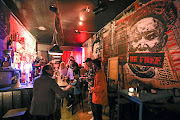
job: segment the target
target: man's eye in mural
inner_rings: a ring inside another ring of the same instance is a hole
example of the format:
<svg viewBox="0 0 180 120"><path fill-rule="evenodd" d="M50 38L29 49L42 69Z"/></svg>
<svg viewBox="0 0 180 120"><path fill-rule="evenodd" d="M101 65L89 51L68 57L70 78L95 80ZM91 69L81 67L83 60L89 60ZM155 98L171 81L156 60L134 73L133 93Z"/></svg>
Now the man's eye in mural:
<svg viewBox="0 0 180 120"><path fill-rule="evenodd" d="M140 35L136 36L133 38L133 40L136 44L141 38L142 40L142 36Z"/></svg>
<svg viewBox="0 0 180 120"><path fill-rule="evenodd" d="M133 41L136 43L140 40L144 38L145 39L150 41L154 39L159 36L158 33L157 33L154 31L150 32L148 32L140 34L134 36Z"/></svg>
<svg viewBox="0 0 180 120"><path fill-rule="evenodd" d="M101 48L96 48L95 53L99 53L100 49Z"/></svg>
<svg viewBox="0 0 180 120"><path fill-rule="evenodd" d="M140 44L139 42L137 46L136 44L136 48L134 44L129 45L129 52L133 52L142 51L148 51L155 52L156 51L155 47L150 47L149 45L142 42ZM156 43L153 45L155 46L158 44ZM133 47L133 45L134 45L134 46Z"/></svg>
<svg viewBox="0 0 180 120"><path fill-rule="evenodd" d="M145 38L148 40L152 40L156 38L157 37L158 37L157 33L153 32L149 32L151 33L145 34Z"/></svg>

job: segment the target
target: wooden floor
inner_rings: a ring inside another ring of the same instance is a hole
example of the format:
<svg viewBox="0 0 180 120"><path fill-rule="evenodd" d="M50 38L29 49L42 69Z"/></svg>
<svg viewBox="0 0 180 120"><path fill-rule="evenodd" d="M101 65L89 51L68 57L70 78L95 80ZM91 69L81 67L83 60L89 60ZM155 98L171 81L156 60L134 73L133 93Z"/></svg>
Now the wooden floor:
<svg viewBox="0 0 180 120"><path fill-rule="evenodd" d="M92 114L90 115L89 116L88 111L90 110L89 108L88 101L86 98L84 101L84 113L81 107L80 109L79 105L78 108L77 112L73 115L72 114L71 109L66 108L67 101L65 100L64 99L63 106L62 108L61 106L61 120L90 120L92 118ZM108 112L108 108L109 107L103 109L103 120L109 120Z"/></svg>

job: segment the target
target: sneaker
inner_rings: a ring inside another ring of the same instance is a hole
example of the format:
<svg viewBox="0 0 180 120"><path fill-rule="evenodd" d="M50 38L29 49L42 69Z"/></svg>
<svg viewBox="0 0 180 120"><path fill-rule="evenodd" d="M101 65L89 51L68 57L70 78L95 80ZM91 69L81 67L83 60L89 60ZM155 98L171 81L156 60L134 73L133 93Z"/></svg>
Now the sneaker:
<svg viewBox="0 0 180 120"><path fill-rule="evenodd" d="M89 111L88 114L92 114L92 111Z"/></svg>
<svg viewBox="0 0 180 120"><path fill-rule="evenodd" d="M94 117L93 117L89 120L94 120Z"/></svg>

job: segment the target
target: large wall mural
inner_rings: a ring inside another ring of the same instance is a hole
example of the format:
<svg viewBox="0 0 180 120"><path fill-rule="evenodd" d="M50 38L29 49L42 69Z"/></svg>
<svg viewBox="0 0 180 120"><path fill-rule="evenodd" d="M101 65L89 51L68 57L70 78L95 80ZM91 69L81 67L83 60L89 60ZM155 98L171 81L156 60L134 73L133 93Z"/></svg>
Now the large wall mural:
<svg viewBox="0 0 180 120"><path fill-rule="evenodd" d="M120 67L123 72L120 72L121 81L123 81L125 88L129 87L131 82L135 80L141 81L147 83L151 83L155 87L164 89L169 88L180 87L180 31L180 1L176 0L173 1L169 0L138 0L135 2L121 13L114 19L99 31L96 36L99 36L99 40L102 47L101 52L101 58L103 62L107 62L107 59L110 57L118 56L121 62ZM91 38L91 40L87 41L86 40L86 44L95 42L95 38ZM92 59L98 57L91 54ZM93 52L91 51L85 51L88 52Z"/></svg>
<svg viewBox="0 0 180 120"><path fill-rule="evenodd" d="M139 6L143 6L137 10L132 14L121 21L126 22L127 26L127 57L127 63L123 66L125 70L126 85L128 86L128 83L133 80L139 80L145 82L151 83L155 87L161 88L165 88L180 87L180 80L178 74L178 70L173 68L176 66L171 62L173 62L172 57L168 49L167 44L171 42L169 34L174 34L173 31L175 28L175 24L180 21L177 18L177 7L171 1L166 0L162 0L158 1L151 1L145 4L139 2ZM163 62L158 62L162 64L161 67L150 67L155 65L149 65L150 63L157 64L159 59L163 57ZM132 59L133 57L133 61L141 61L136 64L132 64L130 61L130 54ZM165 56L155 56L159 53L163 53ZM172 47L173 52L178 51L179 47L175 49ZM147 62L143 65L137 65L141 62ZM180 41L177 39L172 39L175 41Z"/></svg>

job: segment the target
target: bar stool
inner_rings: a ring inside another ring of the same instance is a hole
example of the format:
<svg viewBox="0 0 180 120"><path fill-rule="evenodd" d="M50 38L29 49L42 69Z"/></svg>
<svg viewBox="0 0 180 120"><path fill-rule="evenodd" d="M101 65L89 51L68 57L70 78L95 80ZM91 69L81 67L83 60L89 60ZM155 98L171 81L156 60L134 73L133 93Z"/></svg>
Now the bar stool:
<svg viewBox="0 0 180 120"><path fill-rule="evenodd" d="M81 96L83 96L81 92L79 98L79 103L80 109L82 107L84 113L84 106L83 103L84 105L83 101L83 97ZM81 105L80 106L80 104L81 104Z"/></svg>
<svg viewBox="0 0 180 120"><path fill-rule="evenodd" d="M114 118L115 107L117 103L118 102L114 100L117 99L118 96L117 93L108 93L109 109L109 116L110 120L113 120Z"/></svg>
<svg viewBox="0 0 180 120"><path fill-rule="evenodd" d="M78 99L78 101L77 101L80 108L82 107L84 113L84 106L82 94L81 92ZM74 112L74 110L75 106L73 104L72 107L72 115L76 114Z"/></svg>
<svg viewBox="0 0 180 120"><path fill-rule="evenodd" d="M126 111L127 113L128 111L128 113L132 111L133 107L132 109L132 105L131 101L125 98L118 98L114 101L118 101L117 102L119 106L118 105L119 109L118 107L120 113L118 118L119 118L123 119L121 118L126 119L128 118L124 118L128 116L125 116L125 112ZM127 109L124 111L125 110L122 109ZM130 106L131 106L131 107L130 108ZM130 116L129 115L129 117L130 117Z"/></svg>
<svg viewBox="0 0 180 120"><path fill-rule="evenodd" d="M27 108L19 108L17 109L12 109L10 110L3 116L3 120L24 120L24 116L27 110Z"/></svg>

